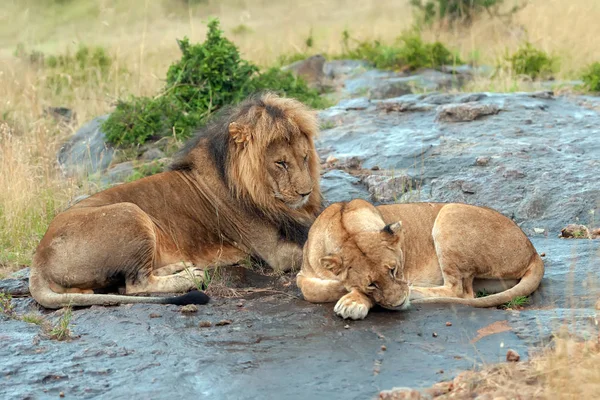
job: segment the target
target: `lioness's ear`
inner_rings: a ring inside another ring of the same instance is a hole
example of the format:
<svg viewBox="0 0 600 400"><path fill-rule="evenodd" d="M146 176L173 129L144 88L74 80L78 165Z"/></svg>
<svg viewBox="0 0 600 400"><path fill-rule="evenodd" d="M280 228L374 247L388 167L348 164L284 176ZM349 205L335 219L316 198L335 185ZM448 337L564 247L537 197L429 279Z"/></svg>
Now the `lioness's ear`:
<svg viewBox="0 0 600 400"><path fill-rule="evenodd" d="M319 260L322 268L327 269L334 273L335 275L339 275L342 271L343 267L343 263L341 258L337 255L332 255L330 256L324 256Z"/></svg>
<svg viewBox="0 0 600 400"><path fill-rule="evenodd" d="M233 139L235 143L240 144L245 144L250 141L250 134L248 129L240 124L236 122L231 122L228 127L229 133Z"/></svg>
<svg viewBox="0 0 600 400"><path fill-rule="evenodd" d="M384 232L393 235L399 234L402 230L402 223L403 222L400 221L386 225L383 229Z"/></svg>

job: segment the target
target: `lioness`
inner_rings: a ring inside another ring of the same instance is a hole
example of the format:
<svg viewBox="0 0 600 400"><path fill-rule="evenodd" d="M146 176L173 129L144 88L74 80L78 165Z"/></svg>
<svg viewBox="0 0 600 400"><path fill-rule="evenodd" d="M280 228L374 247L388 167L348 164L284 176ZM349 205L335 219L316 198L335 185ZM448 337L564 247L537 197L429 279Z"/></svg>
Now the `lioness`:
<svg viewBox="0 0 600 400"><path fill-rule="evenodd" d="M56 308L71 304L77 306L148 302L158 303L207 302L206 296L183 298L139 297L100 294L93 291L116 283L124 283L126 294L186 292L194 287L194 280L202 280L204 268L236 263L250 256L260 258L276 270L287 270L301 264L302 248L310 226L321 209L321 195L319 187L320 166L313 142L319 131L315 114L298 101L264 93L246 100L208 125L189 144L171 170L97 193L56 216L36 250L31 270L30 290L34 298L45 307Z"/></svg>
<svg viewBox="0 0 600 400"><path fill-rule="evenodd" d="M296 281L306 300L312 302L337 302L334 312L344 318L363 319L375 303L390 309L406 309L412 300L419 303L456 303L479 307L488 307L500 305L518 296L529 295L539 286L544 273L543 262L527 237L515 223L494 210L463 204L421 203L374 206L363 200L354 200L348 203L336 203L325 209L312 226L304 248L303 265ZM487 297L475 298L474 279L478 286L491 293L501 291Z"/></svg>

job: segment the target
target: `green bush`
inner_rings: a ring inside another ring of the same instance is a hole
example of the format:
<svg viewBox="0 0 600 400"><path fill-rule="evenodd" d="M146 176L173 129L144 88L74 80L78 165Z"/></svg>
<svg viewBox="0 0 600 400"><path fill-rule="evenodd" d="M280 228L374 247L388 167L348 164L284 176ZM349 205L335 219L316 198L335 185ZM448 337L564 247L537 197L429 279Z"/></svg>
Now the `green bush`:
<svg viewBox="0 0 600 400"><path fill-rule="evenodd" d="M410 3L415 9L418 15L418 21L426 25L431 25L435 22L447 22L450 26L458 23L468 25L478 16L484 13L497 17L510 17L526 5L526 2L517 3L510 9L504 13L499 12L504 0L411 0Z"/></svg>
<svg viewBox="0 0 600 400"><path fill-rule="evenodd" d="M357 47L351 48L348 43L348 35L346 31L343 38L344 44L344 51L339 58L360 59L372 63L375 67L383 69L406 69L415 70L421 68L434 68L444 65L449 65L461 63L460 58L452 53L441 42L428 43L424 42L418 33L408 33L404 34L397 39L393 45L385 45L378 41L368 41L358 42Z"/></svg>
<svg viewBox="0 0 600 400"><path fill-rule="evenodd" d="M209 21L207 37L204 43L192 45L186 37L178 42L182 55L181 59L170 66L167 73L166 85L162 93L154 98L133 98L118 103L116 109L102 126L109 142L121 146L142 144L148 140L170 135L182 138L189 136L195 129L202 125L210 114L225 105L237 103L253 92L264 90L273 90L283 95L296 98L314 107L321 107L325 105L316 91L308 88L304 81L287 72L271 69L263 73L258 73L258 67L242 59L236 46L223 36L223 32L219 28L219 23L217 19Z"/></svg>
<svg viewBox="0 0 600 400"><path fill-rule="evenodd" d="M596 62L588 66L581 79L582 79L584 83L584 87L587 91L594 92L600 92L600 62Z"/></svg>
<svg viewBox="0 0 600 400"><path fill-rule="evenodd" d="M506 54L505 59L511 72L518 75L525 75L534 79L547 77L557 70L558 59L549 55L545 52L535 48L531 43L527 42L516 51L516 52L511 55Z"/></svg>
<svg viewBox="0 0 600 400"><path fill-rule="evenodd" d="M314 108L323 108L328 106L328 102L324 99L320 97L317 90L309 88L305 80L295 76L291 71L283 71L277 67L273 67L261 73L252 79L250 83L248 93L264 91L269 90L288 97L292 97Z"/></svg>

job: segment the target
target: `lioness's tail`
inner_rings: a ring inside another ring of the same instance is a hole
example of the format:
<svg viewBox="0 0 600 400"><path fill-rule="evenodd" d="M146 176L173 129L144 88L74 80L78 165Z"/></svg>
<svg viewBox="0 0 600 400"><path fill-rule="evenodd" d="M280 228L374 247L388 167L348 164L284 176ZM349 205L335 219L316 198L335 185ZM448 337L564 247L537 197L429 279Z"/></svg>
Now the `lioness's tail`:
<svg viewBox="0 0 600 400"><path fill-rule="evenodd" d="M411 304L424 304L443 303L462 304L477 307L495 307L506 303L519 296L527 296L534 292L538 287L544 275L544 265L542 259L536 252L532 256L530 263L526 272L519 282L513 287L502 292L484 297L468 299L449 297L426 298L411 300Z"/></svg>
<svg viewBox="0 0 600 400"><path fill-rule="evenodd" d="M209 298L205 293L198 291L192 291L184 295L173 297L141 297L120 295L98 294L57 293L52 290L49 282L36 268L32 268L30 273L29 284L30 292L34 299L44 307L53 309L71 306L109 305L139 303L170 304L182 305L191 304L208 304Z"/></svg>

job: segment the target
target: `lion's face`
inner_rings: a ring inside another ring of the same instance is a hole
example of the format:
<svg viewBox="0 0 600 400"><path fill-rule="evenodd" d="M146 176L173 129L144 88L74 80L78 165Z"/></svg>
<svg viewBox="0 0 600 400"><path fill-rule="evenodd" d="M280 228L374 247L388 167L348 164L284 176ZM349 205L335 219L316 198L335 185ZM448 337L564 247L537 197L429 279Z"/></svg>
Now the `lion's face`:
<svg viewBox="0 0 600 400"><path fill-rule="evenodd" d="M308 139L304 137L296 137L292 141L282 140L278 140L270 144L267 149L265 163L268 184L272 193L273 197L282 202L290 208L295 209L304 206L313 190L314 184L309 167L311 159L310 158L314 156Z"/></svg>
<svg viewBox="0 0 600 400"><path fill-rule="evenodd" d="M376 303L385 308L397 310L406 309L409 305L410 290L408 284L404 279L404 258L401 246L401 223L389 224L381 231L357 233L347 240L336 255L321 258L321 266L332 271L344 284L347 290L357 289L367 295Z"/></svg>
<svg viewBox="0 0 600 400"><path fill-rule="evenodd" d="M296 100L280 98L272 95L265 95L259 101L248 105L228 126L229 133L231 137L229 179L239 196L251 199L253 205L264 211L288 215L293 215L297 218L314 219L320 207L321 197L319 188L320 164L313 140L319 131L315 114Z"/></svg>

